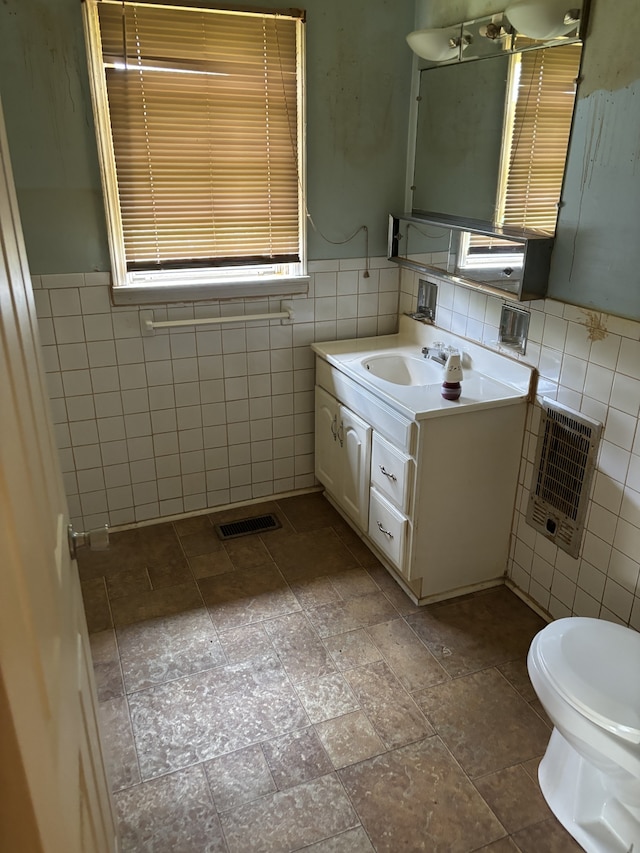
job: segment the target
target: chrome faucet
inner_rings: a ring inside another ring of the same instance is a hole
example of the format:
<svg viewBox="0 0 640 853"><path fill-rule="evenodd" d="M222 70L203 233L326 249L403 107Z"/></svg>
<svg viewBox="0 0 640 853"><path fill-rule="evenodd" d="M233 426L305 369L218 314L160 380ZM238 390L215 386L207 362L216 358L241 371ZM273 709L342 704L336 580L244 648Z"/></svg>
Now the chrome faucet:
<svg viewBox="0 0 640 853"><path fill-rule="evenodd" d="M428 358L435 361L443 366L444 366L449 354L446 350L444 344L440 343L435 343L430 347L426 346L421 349L421 352L424 358Z"/></svg>
<svg viewBox="0 0 640 853"><path fill-rule="evenodd" d="M435 342L430 346L426 346L421 349L421 352L424 358L428 358L435 361L444 367L448 359L453 354L461 354L460 350L453 346L447 345L442 342Z"/></svg>

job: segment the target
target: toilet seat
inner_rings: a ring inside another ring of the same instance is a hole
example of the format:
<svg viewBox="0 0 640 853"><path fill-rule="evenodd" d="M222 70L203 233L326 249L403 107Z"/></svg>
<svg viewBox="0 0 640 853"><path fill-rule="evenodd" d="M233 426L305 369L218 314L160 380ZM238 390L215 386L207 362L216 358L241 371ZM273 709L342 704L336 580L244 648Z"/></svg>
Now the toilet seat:
<svg viewBox="0 0 640 853"><path fill-rule="evenodd" d="M607 621L583 617L572 617L554 621L544 628L535 639L538 663L562 698L598 726L634 744L640 744L640 633Z"/></svg>

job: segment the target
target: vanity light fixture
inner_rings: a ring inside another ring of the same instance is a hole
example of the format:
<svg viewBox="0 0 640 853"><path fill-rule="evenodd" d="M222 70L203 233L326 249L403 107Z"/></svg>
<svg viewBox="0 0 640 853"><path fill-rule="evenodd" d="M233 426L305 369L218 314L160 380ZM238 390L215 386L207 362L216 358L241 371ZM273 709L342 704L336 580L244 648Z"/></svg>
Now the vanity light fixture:
<svg viewBox="0 0 640 853"><path fill-rule="evenodd" d="M510 22L518 33L528 38L539 40L549 40L566 35L576 28L580 21L581 15L581 6L569 7L570 0L515 0L507 8L505 12Z"/></svg>
<svg viewBox="0 0 640 853"><path fill-rule="evenodd" d="M484 38L497 43L513 34L537 41L551 41L570 34L582 25L582 7L585 0L513 0L504 12L497 12L487 18L463 22L440 28L426 28L413 31L405 38L413 52L422 58L434 63L451 62L464 59L462 54L478 35L481 43ZM506 40L502 45L502 49L511 52L512 43ZM473 29L473 36L468 30Z"/></svg>
<svg viewBox="0 0 640 853"><path fill-rule="evenodd" d="M460 54L471 42L471 35L462 32L462 24L444 28L428 28L414 31L407 35L406 40L414 53L424 59L434 62L443 62L456 59Z"/></svg>
<svg viewBox="0 0 640 853"><path fill-rule="evenodd" d="M503 14L497 14L492 16L488 22L479 27L479 35L493 41L503 39L511 34L511 28L508 21L506 21Z"/></svg>

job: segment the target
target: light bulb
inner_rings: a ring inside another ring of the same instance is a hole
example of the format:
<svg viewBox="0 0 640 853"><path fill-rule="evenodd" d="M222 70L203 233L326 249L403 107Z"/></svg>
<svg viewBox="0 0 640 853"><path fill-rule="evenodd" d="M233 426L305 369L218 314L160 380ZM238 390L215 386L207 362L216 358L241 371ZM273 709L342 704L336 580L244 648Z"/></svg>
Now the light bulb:
<svg viewBox="0 0 640 853"><path fill-rule="evenodd" d="M414 53L422 58L435 62L442 62L454 59L459 55L460 33L460 26L435 29L424 29L411 32L406 38L407 42Z"/></svg>
<svg viewBox="0 0 640 853"><path fill-rule="evenodd" d="M515 0L505 11L510 22L517 32L528 38L539 40L550 40L569 33L576 27L576 16L579 20L580 9L571 6L571 0Z"/></svg>

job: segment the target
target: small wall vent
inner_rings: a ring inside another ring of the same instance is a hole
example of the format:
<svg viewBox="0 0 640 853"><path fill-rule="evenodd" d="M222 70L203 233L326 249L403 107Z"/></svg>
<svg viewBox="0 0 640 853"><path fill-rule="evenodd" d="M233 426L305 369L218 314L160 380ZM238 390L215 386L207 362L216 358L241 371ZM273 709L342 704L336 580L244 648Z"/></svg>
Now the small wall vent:
<svg viewBox="0 0 640 853"><path fill-rule="evenodd" d="M534 472L526 518L527 523L572 556L577 557L580 549L591 480L593 475L602 424L556 402L544 399L542 403L543 412L536 452Z"/></svg>

